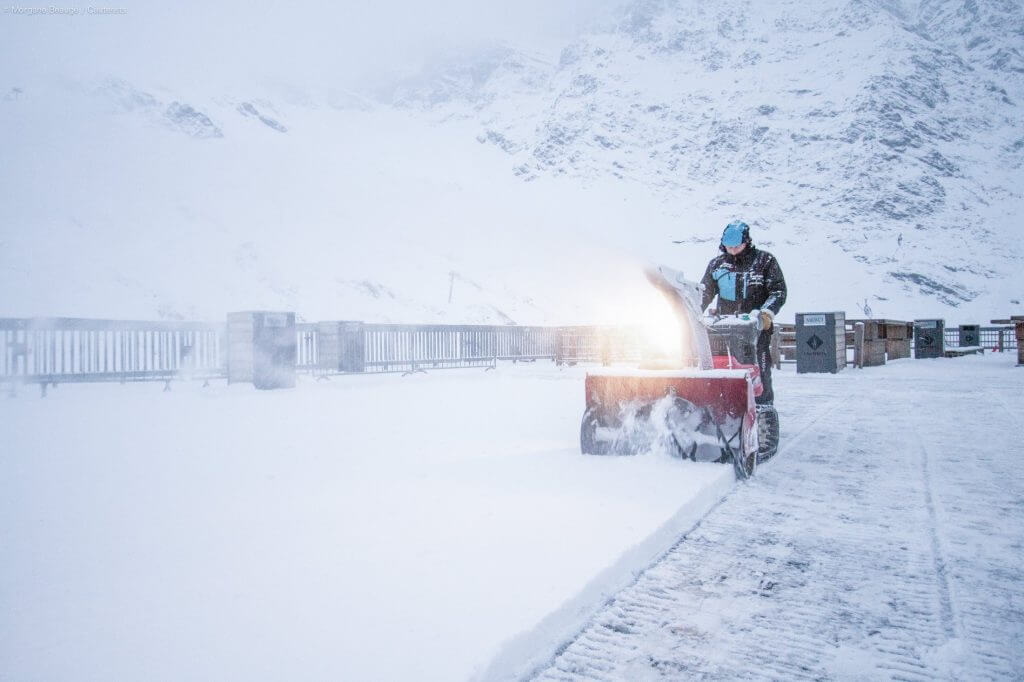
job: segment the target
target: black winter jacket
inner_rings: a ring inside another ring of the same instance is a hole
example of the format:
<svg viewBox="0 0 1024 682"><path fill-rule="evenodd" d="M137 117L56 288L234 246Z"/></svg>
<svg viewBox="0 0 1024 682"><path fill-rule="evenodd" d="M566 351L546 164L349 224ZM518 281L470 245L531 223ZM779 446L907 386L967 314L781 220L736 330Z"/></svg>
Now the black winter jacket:
<svg viewBox="0 0 1024 682"><path fill-rule="evenodd" d="M702 309L706 309L715 297L719 296L718 313L722 314L745 313L755 309L768 309L777 314L786 300L787 288L781 268L773 255L766 251L758 250L749 242L747 248L735 257L724 252L711 261L702 280L704 286Z"/></svg>

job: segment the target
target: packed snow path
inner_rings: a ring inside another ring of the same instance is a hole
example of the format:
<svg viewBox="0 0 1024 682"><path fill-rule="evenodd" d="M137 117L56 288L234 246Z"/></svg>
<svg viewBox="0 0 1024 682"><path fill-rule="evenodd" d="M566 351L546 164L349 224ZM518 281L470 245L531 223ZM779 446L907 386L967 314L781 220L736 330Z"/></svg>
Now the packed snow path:
<svg viewBox="0 0 1024 682"><path fill-rule="evenodd" d="M784 377L779 403L783 418L783 449L749 484L741 485L631 586L615 597L537 678L543 680L687 678L758 679L878 678L889 679L1020 679L1024 674L1024 579L1020 571L1024 542L1024 479L1021 475L1024 371L1003 358L909 361L833 377Z"/></svg>

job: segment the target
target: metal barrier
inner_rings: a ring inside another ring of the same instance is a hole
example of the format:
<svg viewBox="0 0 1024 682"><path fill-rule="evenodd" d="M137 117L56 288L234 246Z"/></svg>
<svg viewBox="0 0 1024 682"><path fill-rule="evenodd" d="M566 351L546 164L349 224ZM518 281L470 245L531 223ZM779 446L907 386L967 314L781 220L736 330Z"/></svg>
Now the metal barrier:
<svg viewBox="0 0 1024 682"><path fill-rule="evenodd" d="M556 346L560 328L554 327L499 327L497 338L499 360L526 361L530 362L545 359L554 359L556 354Z"/></svg>
<svg viewBox="0 0 1024 682"><path fill-rule="evenodd" d="M493 336L483 329L396 325L374 325L364 327L365 351L365 370L370 372L407 371L419 371L426 368L488 366L494 364L497 352Z"/></svg>
<svg viewBox="0 0 1024 682"><path fill-rule="evenodd" d="M598 331L594 328L581 326L564 327L559 330L555 361L557 365L568 364L572 365L581 362L600 362L602 354Z"/></svg>
<svg viewBox="0 0 1024 682"><path fill-rule="evenodd" d="M540 359L555 359L558 328L473 325L462 326L432 325L363 324L365 372L419 371L432 368L493 367L498 360L533 361Z"/></svg>
<svg viewBox="0 0 1024 682"><path fill-rule="evenodd" d="M71 318L0 318L0 381L7 383L37 383L43 386L69 382L172 380L178 378L212 378L225 376L225 326L194 322L155 322L98 320ZM552 327L361 324L362 372L406 372L437 368L492 367L498 360L517 361L555 360L566 335L562 328ZM317 324L297 323L296 370L323 373L339 370L324 367L320 361L320 335ZM577 353L572 353L572 361L586 361Z"/></svg>
<svg viewBox="0 0 1024 682"><path fill-rule="evenodd" d="M44 385L71 382L129 381L164 380L180 377L209 378L222 376L223 326L191 322L154 322L97 320L73 318L48 318L0 319L0 380Z"/></svg>
<svg viewBox="0 0 1024 682"><path fill-rule="evenodd" d="M558 336L555 357L556 364L575 364L581 362L599 362L603 364L614 362L634 362L653 357L657 355L652 349L641 328L632 326L575 326L557 328Z"/></svg>
<svg viewBox="0 0 1024 682"><path fill-rule="evenodd" d="M0 318L0 383L38 383L43 387L66 382L143 381L197 378L207 379L225 376L225 326L205 323L96 320L75 318ZM613 326L531 327L486 325L414 325L353 323L356 330L355 371L369 372L414 372L429 369L469 367L494 367L498 361L554 360L557 364L635 362L658 357L640 327ZM321 362L320 328L317 324L297 323L297 370L325 374L347 371ZM981 346L994 350L1014 351L1018 345L1013 326L980 327ZM793 325L778 323L774 339L776 363L791 360L794 338ZM946 329L946 345L958 346L958 328Z"/></svg>
<svg viewBox="0 0 1024 682"><path fill-rule="evenodd" d="M1017 344L1013 326L981 326L979 330L979 345L986 349L999 352L1017 350ZM959 331L957 327L944 329L944 339L946 347L959 347Z"/></svg>
<svg viewBox="0 0 1024 682"><path fill-rule="evenodd" d="M300 371L313 372L319 367L319 335L315 324L309 323L296 323L297 347L296 370Z"/></svg>

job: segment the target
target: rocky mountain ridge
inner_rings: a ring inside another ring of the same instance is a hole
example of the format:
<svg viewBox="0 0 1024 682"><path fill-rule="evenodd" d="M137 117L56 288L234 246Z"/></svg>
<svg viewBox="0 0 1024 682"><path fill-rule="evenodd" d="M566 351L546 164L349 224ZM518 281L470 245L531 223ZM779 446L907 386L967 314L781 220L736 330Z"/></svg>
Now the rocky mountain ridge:
<svg viewBox="0 0 1024 682"><path fill-rule="evenodd" d="M918 5L889 1L785 2L762 4L733 0L711 4L685 0L644 0L632 4L618 27L587 36L564 48L557 64L531 72L529 93L503 87L522 70L513 53L499 62L482 62L474 81L461 81L462 89L420 86L418 104L446 116L471 113L484 129L476 138L511 155L513 172L525 180L565 175L587 182L597 177L612 177L650 187L668 203L689 204L694 193L705 211L731 212L794 243L809 231L824 233L830 242L884 280L917 289L950 307L969 302L1020 262L1021 165L1024 160L1024 13L1018 3L980 0L925 0Z"/></svg>

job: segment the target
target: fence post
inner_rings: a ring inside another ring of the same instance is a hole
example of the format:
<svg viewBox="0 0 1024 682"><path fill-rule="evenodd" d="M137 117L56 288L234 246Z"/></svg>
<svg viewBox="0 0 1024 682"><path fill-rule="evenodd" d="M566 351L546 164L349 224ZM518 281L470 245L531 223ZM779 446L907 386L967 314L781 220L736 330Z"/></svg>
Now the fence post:
<svg viewBox="0 0 1024 682"><path fill-rule="evenodd" d="M1004 346L1003 337L1004 331L1001 329L997 331L998 337L998 343L997 341L998 348L998 352L1004 352Z"/></svg>
<svg viewBox="0 0 1024 682"><path fill-rule="evenodd" d="M854 366L858 368L863 368L864 364L865 323L861 322L854 323Z"/></svg>
<svg viewBox="0 0 1024 682"><path fill-rule="evenodd" d="M772 363L777 370L781 370L780 336L779 328L777 324L773 324L770 343L770 353Z"/></svg>

